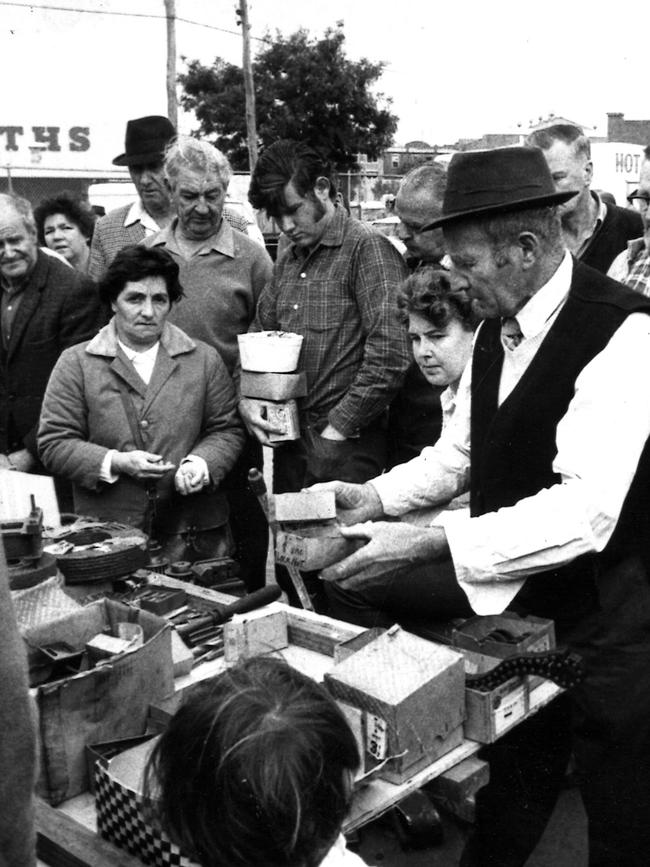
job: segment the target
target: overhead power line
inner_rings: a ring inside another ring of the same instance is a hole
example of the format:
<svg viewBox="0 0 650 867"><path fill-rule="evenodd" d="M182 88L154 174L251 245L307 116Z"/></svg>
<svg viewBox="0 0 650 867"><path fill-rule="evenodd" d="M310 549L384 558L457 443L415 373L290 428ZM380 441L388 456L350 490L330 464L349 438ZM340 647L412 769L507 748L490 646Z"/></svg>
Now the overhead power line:
<svg viewBox="0 0 650 867"><path fill-rule="evenodd" d="M0 7L14 7L29 10L41 9L51 11L74 12L90 14L97 14L121 17L141 18L159 20L166 20L167 16L147 13L127 12L111 10L92 9L44 4L37 5L33 3L27 4L15 2L9 2L9 0L0 0ZM229 34L240 38L240 32L198 21L176 16L176 21L183 23ZM251 36L250 38L260 42L269 42L268 38Z"/></svg>

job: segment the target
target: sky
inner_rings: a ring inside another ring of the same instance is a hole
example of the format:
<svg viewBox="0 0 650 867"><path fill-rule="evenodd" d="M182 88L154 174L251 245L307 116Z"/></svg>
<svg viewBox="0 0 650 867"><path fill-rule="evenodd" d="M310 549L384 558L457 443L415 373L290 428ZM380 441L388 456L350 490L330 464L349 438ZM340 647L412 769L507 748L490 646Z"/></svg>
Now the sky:
<svg viewBox="0 0 650 867"><path fill-rule="evenodd" d="M286 35L303 26L316 36L343 20L348 56L388 63L378 89L393 99L392 110L400 119L395 144L417 139L440 144L487 133L515 131L551 113L563 115L605 134L607 111L622 111L629 120L650 117L650 100L646 94L647 54L643 40L648 12L641 0L597 4L590 0L549 0L537 6L509 0L410 0L409 4L386 0L248 0L253 37L278 29ZM166 112L165 73L166 39L163 19L125 17L114 13L164 16L164 0L39 0L29 5L23 0L10 4L0 0L2 123L24 127L15 151L7 150L7 138L0 133L0 164L29 160L33 126L58 126L61 152L47 154L53 162L110 166L110 159L121 151L127 118ZM176 15L208 26L177 22L178 71L184 70L182 56L210 64L216 55L235 63L241 63L241 40L234 11L237 0L176 0ZM92 146L86 154L70 151L70 128L75 126L90 128ZM187 116L179 124L186 133L197 125ZM61 11L61 7L92 10L109 14Z"/></svg>

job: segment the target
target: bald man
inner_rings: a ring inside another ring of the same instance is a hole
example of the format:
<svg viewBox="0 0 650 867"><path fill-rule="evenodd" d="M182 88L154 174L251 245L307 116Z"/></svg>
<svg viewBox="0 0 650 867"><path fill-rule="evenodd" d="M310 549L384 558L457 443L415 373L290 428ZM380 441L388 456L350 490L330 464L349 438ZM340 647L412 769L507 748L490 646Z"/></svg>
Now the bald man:
<svg viewBox="0 0 650 867"><path fill-rule="evenodd" d="M26 199L2 194L0 198L0 284L2 292L0 300L0 468L31 472L43 472L36 453L36 435L42 400L51 371L61 352L68 347L92 337L100 323L99 299L94 283L65 264L39 250L31 206Z"/></svg>

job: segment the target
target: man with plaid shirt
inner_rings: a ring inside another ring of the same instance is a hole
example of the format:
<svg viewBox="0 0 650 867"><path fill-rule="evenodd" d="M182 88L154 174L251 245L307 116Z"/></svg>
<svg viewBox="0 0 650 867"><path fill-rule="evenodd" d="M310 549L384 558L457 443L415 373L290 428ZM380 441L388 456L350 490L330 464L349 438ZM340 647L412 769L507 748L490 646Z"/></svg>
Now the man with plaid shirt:
<svg viewBox="0 0 650 867"><path fill-rule="evenodd" d="M281 330L304 335L300 367L307 377L308 393L300 402L301 439L277 445L274 454L274 492L298 491L305 485L341 477L360 482L383 470L386 458L386 410L401 384L411 359L406 334L395 317L395 289L408 273L404 261L387 238L347 214L344 208L335 204L336 188L329 168L320 155L305 144L279 140L262 153L253 174L249 195L250 203L275 218L291 243L276 263L273 278L262 293L251 330ZM269 444L268 435L274 427L262 417L258 403L242 397L239 409L246 423L263 444Z"/></svg>
<svg viewBox="0 0 650 867"><path fill-rule="evenodd" d="M608 276L620 281L632 289L650 297L650 216L648 208L650 201L650 145L644 151L644 160L641 167L638 189L628 197L633 206L641 213L644 229L644 236L628 242L627 249L620 253L613 262L608 272Z"/></svg>

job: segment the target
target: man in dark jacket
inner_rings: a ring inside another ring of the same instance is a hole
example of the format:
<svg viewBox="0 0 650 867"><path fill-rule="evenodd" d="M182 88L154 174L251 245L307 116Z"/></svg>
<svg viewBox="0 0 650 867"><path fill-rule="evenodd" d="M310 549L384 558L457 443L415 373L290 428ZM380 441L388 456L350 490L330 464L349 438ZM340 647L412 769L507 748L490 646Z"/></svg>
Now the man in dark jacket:
<svg viewBox="0 0 650 867"><path fill-rule="evenodd" d="M643 232L642 220L638 212L611 204L604 203L596 193L590 189L593 173L590 144L581 127L570 124L552 124L531 132L526 141L527 145L542 148L557 191L578 190L577 195L559 207L565 245L579 260L603 273L607 272L615 257L626 248L628 241L638 238Z"/></svg>
<svg viewBox="0 0 650 867"><path fill-rule="evenodd" d="M94 336L100 322L99 298L93 283L65 264L39 250L31 207L26 200L8 195L0 195L0 284L2 288L0 309L0 468L36 473L41 469L36 450L36 434L43 396L52 369L63 349Z"/></svg>
<svg viewBox="0 0 650 867"><path fill-rule="evenodd" d="M555 207L575 196L575 191L556 192L541 151L531 147L458 154L451 161L442 217L433 225L442 225L457 285L469 294L475 313L485 320L477 332L472 360L461 381L453 424L432 449L364 485L333 484L345 524L344 535L368 540L368 544L321 575L332 582L330 614L371 625L401 618L439 619L444 604L455 601L459 614L496 614L506 610L554 619L558 641L584 657L586 672L583 682L486 749L491 780L477 797L477 830L460 864L466 867L522 867L539 839L563 782L569 756L572 752L587 814L591 867L645 867L650 849L650 463L650 398L646 381L650 355L650 300L574 260L565 248ZM439 503L469 489L471 510L442 513L427 528L402 522L367 521Z"/></svg>

